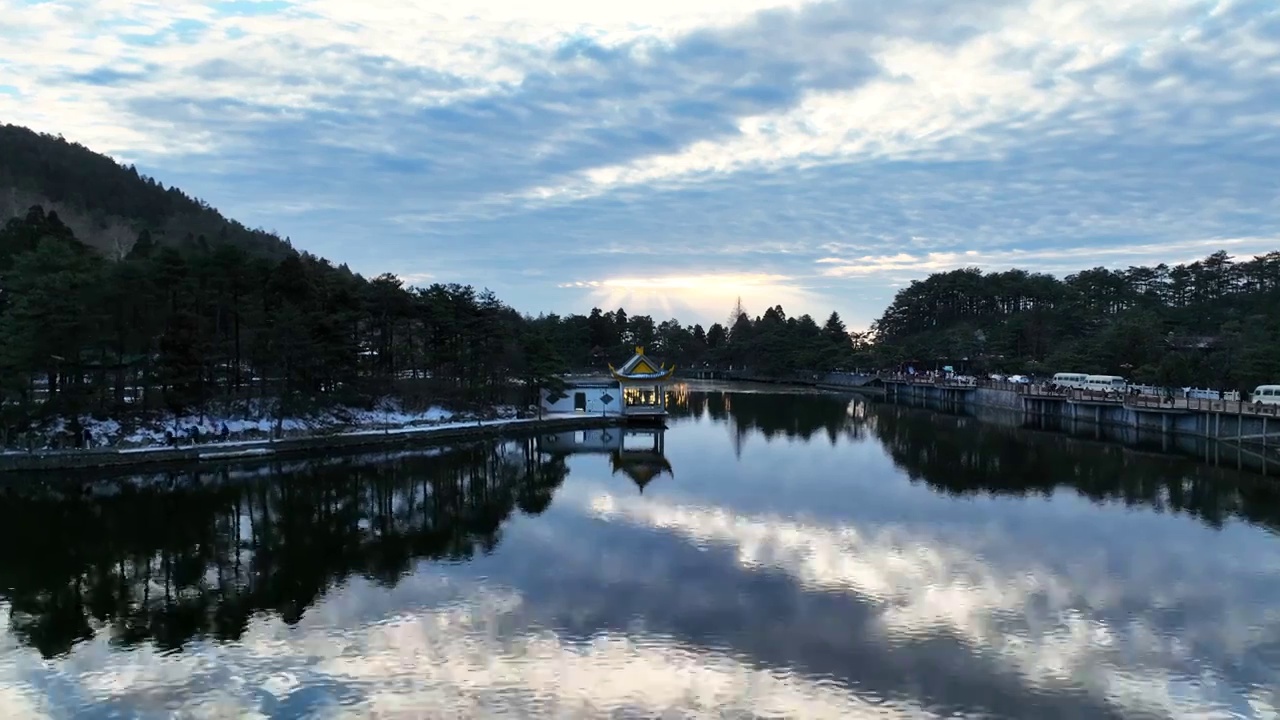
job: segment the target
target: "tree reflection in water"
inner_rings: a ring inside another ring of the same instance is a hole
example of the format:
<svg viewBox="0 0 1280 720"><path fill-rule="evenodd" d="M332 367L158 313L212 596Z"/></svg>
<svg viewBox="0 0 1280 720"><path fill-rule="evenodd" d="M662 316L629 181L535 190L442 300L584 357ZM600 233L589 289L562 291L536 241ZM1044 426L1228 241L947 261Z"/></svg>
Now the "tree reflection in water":
<svg viewBox="0 0 1280 720"><path fill-rule="evenodd" d="M1280 486L1272 480L1201 463L1178 455L1139 451L1112 443L1081 440L1061 433L1030 430L980 422L973 419L869 401L859 397L840 394L741 393L691 390L673 418L709 418L727 423L738 451L756 433L767 442L781 438L808 442L821 433L831 442L875 437L912 482L923 482L935 491L952 495L1045 495L1068 488L1096 502L1121 502L1191 515L1215 529L1233 517L1280 531Z"/></svg>
<svg viewBox="0 0 1280 720"><path fill-rule="evenodd" d="M545 511L568 472L564 453L540 453L533 439L472 446L447 452L357 457L235 470L227 469L93 482L15 480L0 488L0 539L8 550L0 559L0 591L10 607L10 631L47 657L64 653L78 642L106 632L120 646L149 642L162 649L178 649L194 639L239 640L255 613L273 613L294 624L325 590L353 575L394 586L419 558L459 563L498 546L502 524L516 512L534 516ZM691 391L672 415L672 435L683 422L708 421L725 424L737 449L747 442L879 442L908 479L945 494L1029 495L1070 489L1095 501L1139 504L1190 515L1216 528L1232 517L1280 530L1280 491L1273 482L1189 461L1051 433L1021 430L837 395ZM715 482L716 477L690 477L683 482Z"/></svg>
<svg viewBox="0 0 1280 720"><path fill-rule="evenodd" d="M876 405L874 411L876 436L912 482L923 482L936 491L956 496L976 494L1017 496L1046 495L1067 488L1098 503L1116 502L1187 514L1216 529L1232 516L1273 529L1280 529L1280 488L1270 479L1204 464L1178 455L1141 451L1116 444L1077 439L1057 432L1024 430L892 405Z"/></svg>
<svg viewBox="0 0 1280 720"><path fill-rule="evenodd" d="M0 539L9 550L0 559L0 587L10 607L10 631L48 657L64 653L76 643L106 631L121 646L151 641L160 649L176 649L196 638L239 639L255 612L273 612L291 624L330 586L356 574L393 586L418 558L461 562L497 547L501 525L514 511L533 516L545 511L568 472L563 460L537 454L531 441L478 445L441 454L354 457L341 460L259 468L255 479L230 470L79 483L73 481L9 483L0 492Z"/></svg>
<svg viewBox="0 0 1280 720"><path fill-rule="evenodd" d="M702 418L727 424L736 450L740 454L743 444L752 433L759 433L767 442L779 438L808 442L821 432L832 446L842 439L856 441L864 438L873 420L865 415L868 405L861 399L838 394L816 393L705 391L689 390L685 401L668 409L672 420Z"/></svg>

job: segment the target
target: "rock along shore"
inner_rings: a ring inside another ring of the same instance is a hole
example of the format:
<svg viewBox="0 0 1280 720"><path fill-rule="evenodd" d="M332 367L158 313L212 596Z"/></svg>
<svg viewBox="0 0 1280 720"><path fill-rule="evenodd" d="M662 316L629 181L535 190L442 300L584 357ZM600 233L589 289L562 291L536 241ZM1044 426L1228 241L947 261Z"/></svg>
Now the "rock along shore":
<svg viewBox="0 0 1280 720"><path fill-rule="evenodd" d="M359 430L336 433L288 437L283 439L201 443L153 447L113 449L109 448L39 451L28 453L7 453L0 456L0 473L124 467L133 465L184 464L211 462L259 461L290 456L313 455L331 451L346 453L372 447L419 445L436 445L452 442L465 442L509 435L548 431L584 429L620 425L622 417L588 415L447 423L431 426Z"/></svg>

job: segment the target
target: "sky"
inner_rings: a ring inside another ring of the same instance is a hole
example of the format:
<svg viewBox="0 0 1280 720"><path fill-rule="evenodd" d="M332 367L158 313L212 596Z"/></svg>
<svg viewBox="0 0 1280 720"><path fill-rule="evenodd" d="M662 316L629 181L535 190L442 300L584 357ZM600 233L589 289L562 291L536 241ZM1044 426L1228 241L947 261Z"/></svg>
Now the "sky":
<svg viewBox="0 0 1280 720"><path fill-rule="evenodd" d="M290 237L295 245L370 276L391 271L409 283L458 282L489 287L524 312L585 312L595 305L707 324L726 319L737 295L753 315L779 303L789 315L840 313L854 330L868 326L902 286L933 272L968 266L1066 273L1089 267L1188 262L1222 248L1242 259L1280 248L1280 4L1272 0L563 0L345 0L0 0L0 119L81 142L207 201L231 218Z"/></svg>

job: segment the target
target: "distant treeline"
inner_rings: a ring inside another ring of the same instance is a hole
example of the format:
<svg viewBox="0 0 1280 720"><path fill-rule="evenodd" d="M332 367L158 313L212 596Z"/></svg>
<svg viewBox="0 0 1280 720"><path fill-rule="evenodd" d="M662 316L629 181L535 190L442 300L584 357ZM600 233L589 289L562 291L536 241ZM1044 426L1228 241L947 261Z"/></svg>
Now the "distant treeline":
<svg viewBox="0 0 1280 720"><path fill-rule="evenodd" d="M557 348L562 349L567 365L575 369L601 369L607 361L629 357L635 346L643 346L647 353L680 367L736 368L761 377L780 377L849 368L859 358L855 351L861 346L862 336L850 333L838 313L832 312L821 325L808 314L790 318L781 306L773 306L753 319L739 300L725 324L715 323L704 329L701 324L685 325L674 319L658 322L648 315L630 315L623 309L605 312L596 307L587 315L545 315L533 320L532 325Z"/></svg>
<svg viewBox="0 0 1280 720"><path fill-rule="evenodd" d="M1048 373L1070 371L1126 375L1137 381L1167 385L1249 390L1261 383L1280 382L1280 251L1241 262L1233 261L1226 252L1219 252L1187 265L1084 270L1060 280L1052 276L1017 270L986 274L975 268L936 274L902 289L874 326L875 363L888 367L913 360L921 365L950 364L979 374L990 371Z"/></svg>

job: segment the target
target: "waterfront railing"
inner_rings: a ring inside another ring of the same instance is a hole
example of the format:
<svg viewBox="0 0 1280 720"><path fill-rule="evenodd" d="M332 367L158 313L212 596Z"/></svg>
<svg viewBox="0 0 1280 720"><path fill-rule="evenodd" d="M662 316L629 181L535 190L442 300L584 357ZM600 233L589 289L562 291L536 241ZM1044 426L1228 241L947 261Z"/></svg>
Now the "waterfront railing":
<svg viewBox="0 0 1280 720"><path fill-rule="evenodd" d="M1038 383L1017 383L979 378L967 381L957 381L953 378L900 375L883 375L882 380L925 386L956 389L979 388L999 390L1040 398L1070 400L1078 402L1105 403L1129 407L1238 414L1262 416L1280 416L1280 405L1258 403L1239 399L1239 392L1224 393L1222 398L1211 397L1218 391L1202 391L1170 390L1170 394L1095 391L1076 388L1057 388ZM1144 386L1138 390L1164 390Z"/></svg>

